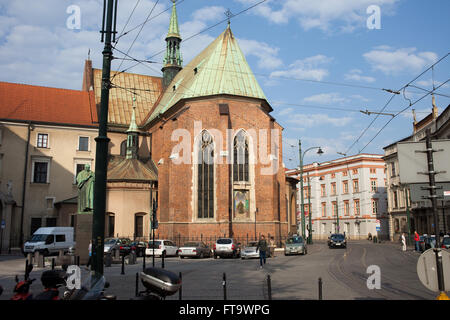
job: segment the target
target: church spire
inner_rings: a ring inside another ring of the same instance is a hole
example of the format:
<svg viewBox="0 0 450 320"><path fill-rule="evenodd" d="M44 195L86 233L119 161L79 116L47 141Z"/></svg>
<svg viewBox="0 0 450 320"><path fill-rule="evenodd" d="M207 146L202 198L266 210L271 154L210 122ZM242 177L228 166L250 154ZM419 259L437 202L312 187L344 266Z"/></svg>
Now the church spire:
<svg viewBox="0 0 450 320"><path fill-rule="evenodd" d="M164 89L168 87L170 83L176 75L182 68L182 57L180 49L180 44L182 40L179 31L178 21L175 0L172 0L173 4L172 8L172 12L170 20L168 33L166 37L166 52L165 56L163 60L163 66L162 70L163 74L163 87Z"/></svg>
<svg viewBox="0 0 450 320"><path fill-rule="evenodd" d="M126 159L137 159L138 146L139 142L139 130L137 126L136 121L135 111L136 105L135 106L136 97L133 97L133 108L132 115L129 128L126 132L127 132L127 140Z"/></svg>

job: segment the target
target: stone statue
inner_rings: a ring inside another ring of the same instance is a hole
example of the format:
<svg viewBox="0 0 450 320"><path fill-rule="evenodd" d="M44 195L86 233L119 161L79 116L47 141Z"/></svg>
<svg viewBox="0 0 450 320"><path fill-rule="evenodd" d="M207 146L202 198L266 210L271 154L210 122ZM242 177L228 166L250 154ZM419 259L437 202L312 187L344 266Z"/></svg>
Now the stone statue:
<svg viewBox="0 0 450 320"><path fill-rule="evenodd" d="M90 170L90 165L86 164L84 169L78 174L76 179L77 183L78 191L78 212L81 213L85 212L89 212L93 210L94 186L95 177L94 172Z"/></svg>

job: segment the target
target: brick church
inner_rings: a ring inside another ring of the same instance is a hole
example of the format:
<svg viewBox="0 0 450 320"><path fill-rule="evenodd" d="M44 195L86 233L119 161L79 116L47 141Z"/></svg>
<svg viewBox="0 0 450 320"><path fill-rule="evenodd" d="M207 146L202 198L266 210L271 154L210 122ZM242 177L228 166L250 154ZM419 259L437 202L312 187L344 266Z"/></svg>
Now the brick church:
<svg viewBox="0 0 450 320"><path fill-rule="evenodd" d="M186 66L182 64L182 40L179 30L176 9L174 2L166 43L167 48L163 62L163 78L112 72L112 87L110 97L109 128L125 128L129 123L130 90L136 93L136 122L140 132L150 139L150 156L157 172L158 232L160 237L193 236L254 236L255 232L277 236L288 234L285 188L285 171L282 161L282 128L270 114L272 109L254 76L229 26ZM90 68L88 60L84 77L84 89L94 87L97 104L100 99L101 70Z"/></svg>

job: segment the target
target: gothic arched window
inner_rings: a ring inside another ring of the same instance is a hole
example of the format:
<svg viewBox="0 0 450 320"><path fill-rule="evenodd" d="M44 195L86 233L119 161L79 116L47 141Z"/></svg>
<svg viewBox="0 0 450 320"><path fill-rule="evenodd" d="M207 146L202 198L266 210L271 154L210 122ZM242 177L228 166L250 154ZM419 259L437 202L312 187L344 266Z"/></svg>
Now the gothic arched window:
<svg viewBox="0 0 450 320"><path fill-rule="evenodd" d="M214 218L214 145L212 136L207 131L203 131L199 140L198 157L198 186L197 190L198 198L198 218Z"/></svg>
<svg viewBox="0 0 450 320"><path fill-rule="evenodd" d="M248 139L244 131L240 130L237 134L234 139L234 144L233 151L234 149L233 166L233 181L249 181L249 148Z"/></svg>
<svg viewBox="0 0 450 320"><path fill-rule="evenodd" d="M120 146L120 155L122 156L126 156L127 144L127 140L126 140L122 141L122 142Z"/></svg>

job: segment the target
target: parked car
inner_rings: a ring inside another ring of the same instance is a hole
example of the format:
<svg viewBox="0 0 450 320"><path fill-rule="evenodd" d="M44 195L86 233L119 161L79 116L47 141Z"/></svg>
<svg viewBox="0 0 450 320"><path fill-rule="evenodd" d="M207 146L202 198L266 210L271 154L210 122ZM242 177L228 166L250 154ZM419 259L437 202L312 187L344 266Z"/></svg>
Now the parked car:
<svg viewBox="0 0 450 320"><path fill-rule="evenodd" d="M137 257L142 257L145 253L145 251L147 247L146 243L141 241L136 241L131 243L131 250L135 251Z"/></svg>
<svg viewBox="0 0 450 320"><path fill-rule="evenodd" d="M178 254L178 248L175 243L170 240L163 239L159 239L154 241L149 241L147 247L145 251L146 256L151 256L153 255L162 257L162 256L166 257L167 256L177 256Z"/></svg>
<svg viewBox="0 0 450 320"><path fill-rule="evenodd" d="M295 235L287 238L285 242L284 253L286 255L295 254L299 254L301 253L303 255L307 254L307 247L305 242L302 236Z"/></svg>
<svg viewBox="0 0 450 320"><path fill-rule="evenodd" d="M53 254L58 254L59 250L63 250L64 252L68 252L70 247L74 247L75 245L73 234L74 234L74 227L42 227L35 231L31 239L25 243L23 247L23 251L25 256L29 253L33 253L37 251L41 253L46 256Z"/></svg>
<svg viewBox="0 0 450 320"><path fill-rule="evenodd" d="M242 259L259 258L259 252L256 251L257 247L258 241L250 241L252 242L248 242L246 246L244 246L241 252L241 257Z"/></svg>
<svg viewBox="0 0 450 320"><path fill-rule="evenodd" d="M347 245L345 237L343 234L332 234L329 239L328 242L329 249L330 248L338 248L336 247L342 248L346 248Z"/></svg>
<svg viewBox="0 0 450 320"><path fill-rule="evenodd" d="M241 253L241 244L236 242L233 238L220 238L216 240L216 242L213 247L214 253L214 260L218 257L231 257L236 258L240 257Z"/></svg>
<svg viewBox="0 0 450 320"><path fill-rule="evenodd" d="M442 242L441 247L446 249L450 249L450 237L448 236L444 236L442 240Z"/></svg>
<svg viewBox="0 0 450 320"><path fill-rule="evenodd" d="M106 238L104 244L104 253L106 254L110 254L115 257L117 251L119 251L120 256L121 255L128 255L131 251L131 240L128 238Z"/></svg>
<svg viewBox="0 0 450 320"><path fill-rule="evenodd" d="M194 257L198 258L211 257L211 250L209 246L202 242L188 242L181 246L178 250L178 254L180 258L189 257Z"/></svg>
<svg viewBox="0 0 450 320"><path fill-rule="evenodd" d="M423 240L424 240L424 251L429 250L427 249L434 248L436 245L436 239L435 235L427 236L429 235L425 236Z"/></svg>

